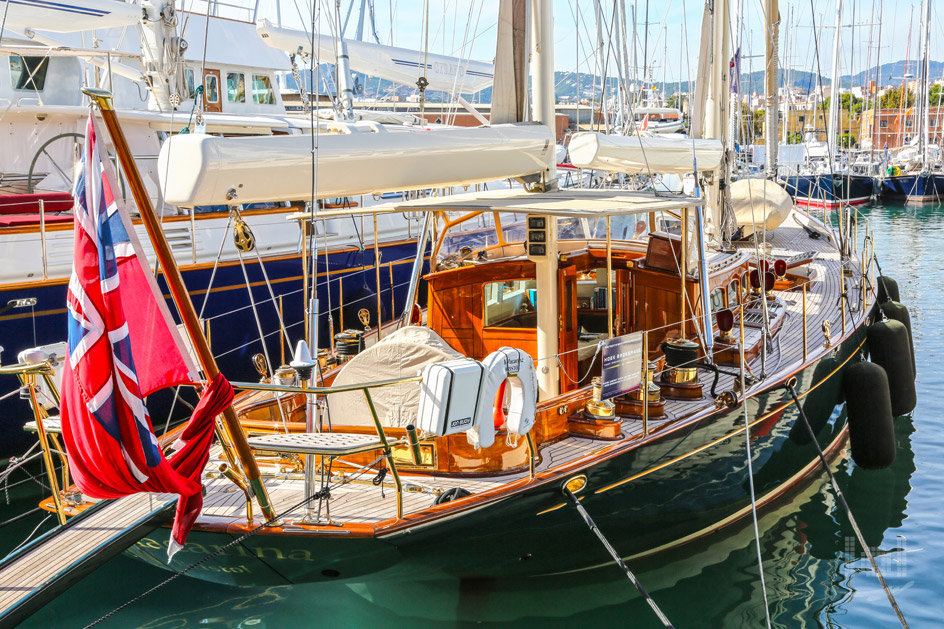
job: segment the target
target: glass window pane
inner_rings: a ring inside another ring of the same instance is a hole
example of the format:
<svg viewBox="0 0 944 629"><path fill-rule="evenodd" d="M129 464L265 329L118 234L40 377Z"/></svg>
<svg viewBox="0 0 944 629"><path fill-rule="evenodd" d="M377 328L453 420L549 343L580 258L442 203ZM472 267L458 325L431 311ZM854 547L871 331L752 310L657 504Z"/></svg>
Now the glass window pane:
<svg viewBox="0 0 944 629"><path fill-rule="evenodd" d="M275 104L274 95L268 75L260 75L254 74L252 80L253 102L259 104Z"/></svg>
<svg viewBox="0 0 944 629"><path fill-rule="evenodd" d="M229 72L227 75L227 98L229 102L245 103L245 81L243 73L233 72Z"/></svg>
<svg viewBox="0 0 944 629"><path fill-rule="evenodd" d="M48 59L44 57L23 57L12 55L10 59L11 81L15 90L43 91L48 67Z"/></svg>
<svg viewBox="0 0 944 629"><path fill-rule="evenodd" d="M219 80L217 76L213 74L207 74L204 79L205 83L205 98L208 103L218 103L220 98L219 91Z"/></svg>
<svg viewBox="0 0 944 629"><path fill-rule="evenodd" d="M184 70L185 84L186 95L185 100L194 98L195 91L194 70L189 68Z"/></svg>
<svg viewBox="0 0 944 629"><path fill-rule="evenodd" d="M489 327L536 328L536 312L535 308L537 284L536 279L521 279L488 283L484 285L485 310L484 317L484 326Z"/></svg>

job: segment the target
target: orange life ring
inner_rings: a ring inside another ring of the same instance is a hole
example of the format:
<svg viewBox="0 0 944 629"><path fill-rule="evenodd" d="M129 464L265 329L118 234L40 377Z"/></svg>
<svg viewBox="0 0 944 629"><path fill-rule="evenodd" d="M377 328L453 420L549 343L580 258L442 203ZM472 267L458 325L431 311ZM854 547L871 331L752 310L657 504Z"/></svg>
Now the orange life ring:
<svg viewBox="0 0 944 629"><path fill-rule="evenodd" d="M496 430L500 429L504 425L506 420L503 407L506 388L508 382L507 377L500 385L494 400L493 413L493 423Z"/></svg>

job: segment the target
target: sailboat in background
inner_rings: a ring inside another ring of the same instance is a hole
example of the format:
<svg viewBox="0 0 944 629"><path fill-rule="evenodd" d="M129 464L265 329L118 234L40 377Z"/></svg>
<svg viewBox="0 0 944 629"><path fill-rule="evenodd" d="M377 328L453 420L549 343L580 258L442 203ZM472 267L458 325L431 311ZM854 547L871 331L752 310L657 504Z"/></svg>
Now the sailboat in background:
<svg viewBox="0 0 944 629"><path fill-rule="evenodd" d="M871 176L852 173L848 166L841 164L839 113L841 97L840 61L841 57L843 0L837 0L832 66L832 78L829 103L827 133L824 159L811 162L807 167L813 172L789 174L784 179L784 185L797 204L831 209L851 205L861 205L870 201L873 193L873 181ZM788 121L784 119L783 124L787 125Z"/></svg>
<svg viewBox="0 0 944 629"><path fill-rule="evenodd" d="M930 144L929 139L930 128L929 99L930 80L929 65L929 54L931 27L931 0L925 0L923 5L924 13L922 36L922 56L919 71L918 94L918 132L914 139L913 146L903 148L899 155L908 157L906 168L910 165L909 172L898 174L887 173L882 179L880 195L884 199L901 202L914 203L934 202L944 198L944 174L936 173L932 168L935 162L940 160L939 148ZM932 159L932 152L937 153L936 159ZM894 166L899 172L902 168Z"/></svg>

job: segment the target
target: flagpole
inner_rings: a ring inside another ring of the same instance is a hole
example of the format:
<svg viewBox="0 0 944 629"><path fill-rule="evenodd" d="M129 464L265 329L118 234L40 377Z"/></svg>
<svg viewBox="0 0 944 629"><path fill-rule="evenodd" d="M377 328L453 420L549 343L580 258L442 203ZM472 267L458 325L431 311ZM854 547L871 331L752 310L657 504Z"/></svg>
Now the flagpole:
<svg viewBox="0 0 944 629"><path fill-rule="evenodd" d="M169 245L154 210L115 113L111 93L105 90L84 87L82 91L98 106L115 147L116 152L160 265L204 374L208 380L214 379L220 372L214 357L204 336L195 310ZM274 519L276 515L260 476L260 472L234 409L230 404L222 414L232 442L242 464L243 471L266 519Z"/></svg>

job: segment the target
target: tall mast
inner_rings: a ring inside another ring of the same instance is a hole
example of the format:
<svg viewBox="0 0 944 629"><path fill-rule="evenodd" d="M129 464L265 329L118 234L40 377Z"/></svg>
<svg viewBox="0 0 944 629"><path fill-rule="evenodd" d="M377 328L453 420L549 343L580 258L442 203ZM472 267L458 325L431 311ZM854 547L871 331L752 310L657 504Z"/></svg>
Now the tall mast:
<svg viewBox="0 0 944 629"><path fill-rule="evenodd" d="M929 48L931 13L931 4L930 0L926 0L925 29L923 37L922 76L919 98L922 110L921 128L921 151L923 163L922 170L929 170L928 157L927 153L929 141L929 91L930 85Z"/></svg>
<svg viewBox="0 0 944 629"><path fill-rule="evenodd" d="M643 54L644 59L643 68L643 79L644 87L649 78L648 57L648 31L649 23L648 19L649 11L649 0L646 0L645 7L644 35Z"/></svg>
<svg viewBox="0 0 944 629"><path fill-rule="evenodd" d="M790 62L791 48L791 35L792 31L790 21L791 7L788 5L786 27L784 30L784 38L786 42L785 67L783 69L785 79L784 84L785 92L782 101L782 128L780 141L784 144L787 143L790 118L790 96L792 85L790 78L791 66Z"/></svg>
<svg viewBox="0 0 944 629"><path fill-rule="evenodd" d="M881 53L882 22L883 12L883 5L880 1L879 6L880 11L878 23L877 46L876 64L877 68L876 73L876 78L874 86L873 107L872 136L875 139L878 127L878 122L879 100L878 95L882 80ZM872 144L872 156L876 148L874 141ZM884 146L880 148L884 149Z"/></svg>
<svg viewBox="0 0 944 629"><path fill-rule="evenodd" d="M553 217L546 217L547 245L546 255L532 258L535 264L537 286L537 352L539 360L544 359L538 370L538 382L540 399L548 399L559 394L559 372L556 359L559 350L557 220ZM550 127L552 134L556 136L554 82L553 36L553 3L540 0L532 0L532 53L533 119ZM556 186L556 160L555 151L549 150L546 179L548 189Z"/></svg>
<svg viewBox="0 0 944 629"><path fill-rule="evenodd" d="M778 88L778 61L777 57L779 33L779 5L778 0L766 0L765 6L766 18L765 38L766 48L765 70L766 90L765 128L767 177L774 180L777 174L778 122L777 92Z"/></svg>
<svg viewBox="0 0 944 629"><path fill-rule="evenodd" d="M837 0L831 78L832 83L829 109L828 114L827 139L827 147L830 152L830 163L832 163L832 155L838 142L838 113L841 81L839 75L839 67L841 47L842 27L842 16L843 0Z"/></svg>

